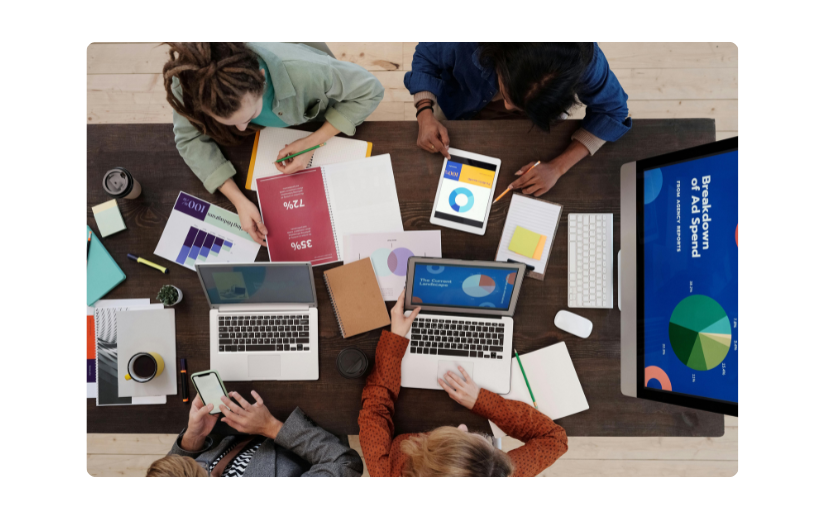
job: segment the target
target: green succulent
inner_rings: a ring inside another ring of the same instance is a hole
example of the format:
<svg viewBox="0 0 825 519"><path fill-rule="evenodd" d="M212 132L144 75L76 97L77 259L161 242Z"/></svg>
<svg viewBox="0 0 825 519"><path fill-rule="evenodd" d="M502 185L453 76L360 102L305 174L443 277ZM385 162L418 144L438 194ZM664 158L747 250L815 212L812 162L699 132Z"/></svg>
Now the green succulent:
<svg viewBox="0 0 825 519"><path fill-rule="evenodd" d="M174 286L170 285L164 285L160 290L156 298L165 305L170 306L177 302L178 298L178 290Z"/></svg>

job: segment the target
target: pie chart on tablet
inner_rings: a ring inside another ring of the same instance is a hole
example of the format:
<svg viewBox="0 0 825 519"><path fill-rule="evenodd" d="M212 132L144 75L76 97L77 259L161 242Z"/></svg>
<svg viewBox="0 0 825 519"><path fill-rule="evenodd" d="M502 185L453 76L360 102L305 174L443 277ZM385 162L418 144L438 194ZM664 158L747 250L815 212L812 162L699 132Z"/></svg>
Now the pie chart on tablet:
<svg viewBox="0 0 825 519"><path fill-rule="evenodd" d="M488 276L477 274L469 277L465 279L462 285L463 292L472 297L486 297L495 291L496 285L494 280Z"/></svg>

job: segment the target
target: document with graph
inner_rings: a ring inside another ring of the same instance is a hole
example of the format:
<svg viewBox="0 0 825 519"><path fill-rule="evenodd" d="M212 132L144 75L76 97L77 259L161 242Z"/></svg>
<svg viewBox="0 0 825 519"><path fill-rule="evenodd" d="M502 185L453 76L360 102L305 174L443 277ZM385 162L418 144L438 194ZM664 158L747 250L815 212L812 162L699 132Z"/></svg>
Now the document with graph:
<svg viewBox="0 0 825 519"><path fill-rule="evenodd" d="M196 263L249 263L254 262L260 247L242 228L238 215L183 192L180 192L154 254L194 271Z"/></svg>
<svg viewBox="0 0 825 519"><path fill-rule="evenodd" d="M257 180L257 189L262 218L268 231L267 244L270 261L307 261L317 265L342 261L344 237L353 234L404 231L390 157L385 154L378 156L306 170L295 174L266 177Z"/></svg>
<svg viewBox="0 0 825 519"><path fill-rule="evenodd" d="M260 178L282 175L274 163L280 150L291 143L311 135L311 132L286 128L266 128L259 131L256 135L245 187L250 190L257 190L256 180ZM372 150L372 142L342 137L331 137L323 147L316 150L306 169L370 157Z"/></svg>

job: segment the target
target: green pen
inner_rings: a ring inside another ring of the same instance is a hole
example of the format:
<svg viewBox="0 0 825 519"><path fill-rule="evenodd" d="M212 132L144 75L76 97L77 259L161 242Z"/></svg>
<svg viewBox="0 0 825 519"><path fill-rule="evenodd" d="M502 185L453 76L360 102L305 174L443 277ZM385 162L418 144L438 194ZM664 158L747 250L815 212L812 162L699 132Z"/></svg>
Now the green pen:
<svg viewBox="0 0 825 519"><path fill-rule="evenodd" d="M321 147L325 145L327 143L322 143L320 144L315 146L286 157L276 160L275 163L278 163L295 157L314 150Z"/></svg>
<svg viewBox="0 0 825 519"><path fill-rule="evenodd" d="M534 406L538 411L538 407L531 389L530 384L525 372L519 356L514 347L512 352L514 352L528 389L530 396Z"/></svg>

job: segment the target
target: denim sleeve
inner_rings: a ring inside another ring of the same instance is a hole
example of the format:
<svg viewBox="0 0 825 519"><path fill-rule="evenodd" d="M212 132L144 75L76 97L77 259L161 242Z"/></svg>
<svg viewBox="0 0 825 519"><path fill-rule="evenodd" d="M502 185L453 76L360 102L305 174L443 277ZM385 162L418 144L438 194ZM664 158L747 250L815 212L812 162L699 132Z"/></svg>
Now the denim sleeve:
<svg viewBox="0 0 825 519"><path fill-rule="evenodd" d="M445 52L442 43L432 43L420 42L416 47L412 63L412 71L406 73L404 77L404 84L411 94L423 91L428 91L440 97L443 91L444 83L442 79L442 71L451 65L445 63Z"/></svg>
<svg viewBox="0 0 825 519"><path fill-rule="evenodd" d="M632 127L632 119L628 118L629 113L627 103L628 97L615 75L610 69L606 58L598 45L594 42L594 54L590 64L584 74L577 93L580 101L587 106L582 124L583 128L595 136L605 141L614 142L624 135Z"/></svg>

